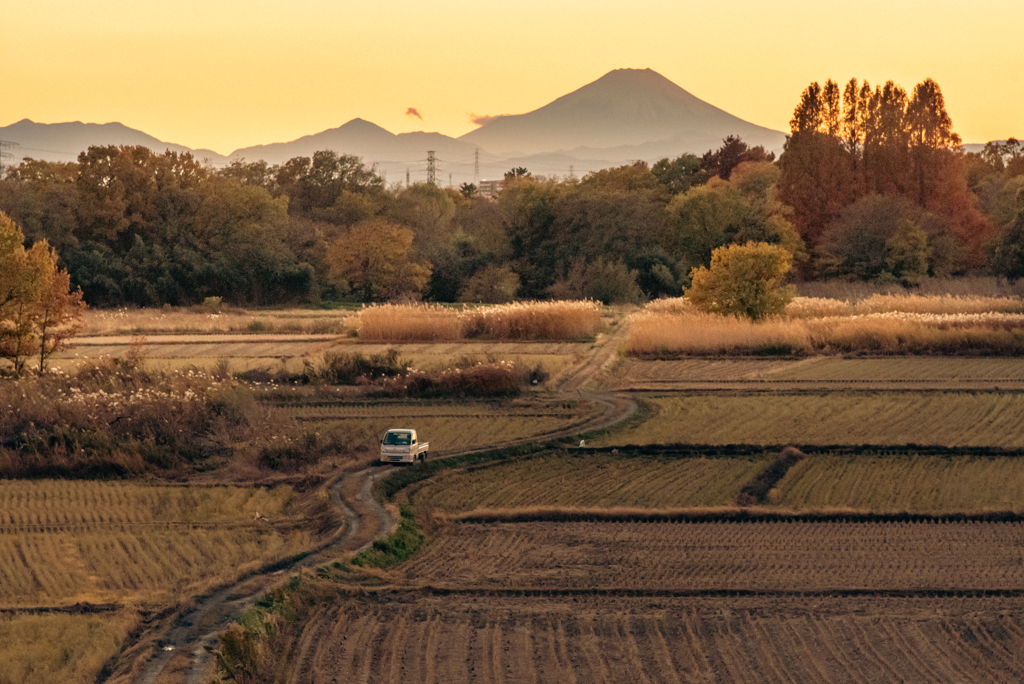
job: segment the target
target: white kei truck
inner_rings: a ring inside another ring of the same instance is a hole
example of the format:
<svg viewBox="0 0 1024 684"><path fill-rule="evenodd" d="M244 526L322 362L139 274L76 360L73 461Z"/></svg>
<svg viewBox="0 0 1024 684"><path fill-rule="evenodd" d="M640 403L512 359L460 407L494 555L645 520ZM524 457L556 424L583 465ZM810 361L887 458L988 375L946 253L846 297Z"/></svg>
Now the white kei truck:
<svg viewBox="0 0 1024 684"><path fill-rule="evenodd" d="M389 429L381 441L380 463L414 463L418 461L423 461L428 457L429 442L418 442L416 430L407 428Z"/></svg>

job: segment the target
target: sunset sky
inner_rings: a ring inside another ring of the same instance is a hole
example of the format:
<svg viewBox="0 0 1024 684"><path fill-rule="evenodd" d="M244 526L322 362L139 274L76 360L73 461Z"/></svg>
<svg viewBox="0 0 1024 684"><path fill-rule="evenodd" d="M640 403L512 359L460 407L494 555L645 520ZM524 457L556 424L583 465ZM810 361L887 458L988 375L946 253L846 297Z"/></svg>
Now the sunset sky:
<svg viewBox="0 0 1024 684"><path fill-rule="evenodd" d="M835 2L828 0L720 0L714 3L673 0L618 0L489 2L485 0L142 0L3 0L4 36L0 43L0 127L26 118L45 123L118 121L169 142L226 153L243 146L296 139L362 117L396 133L423 129L458 136L473 129L472 116L531 111L618 68L651 68L704 100L753 123L784 131L802 89L813 80L866 78L873 84L891 79L908 89L929 76L941 85L955 129L968 144L1024 134L1024 56L1018 35L1024 20L1024 2L1014 0L862 0Z"/></svg>

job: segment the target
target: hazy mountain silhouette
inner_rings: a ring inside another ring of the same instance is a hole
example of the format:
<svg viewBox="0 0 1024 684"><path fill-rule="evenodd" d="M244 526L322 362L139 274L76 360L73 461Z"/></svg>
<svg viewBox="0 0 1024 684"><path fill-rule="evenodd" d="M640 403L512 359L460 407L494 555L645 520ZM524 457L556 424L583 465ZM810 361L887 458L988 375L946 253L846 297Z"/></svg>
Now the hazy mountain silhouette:
<svg viewBox="0 0 1024 684"><path fill-rule="evenodd" d="M243 158L248 160L261 159L273 164L280 163L297 156L311 157L315 151L329 149L340 153L361 156L367 164L377 163L404 164L426 164L427 151L432 150L440 157L473 157L476 146L439 133L418 132L394 134L373 123L357 118L335 128L287 142L253 146L236 150L228 156L233 159Z"/></svg>
<svg viewBox="0 0 1024 684"><path fill-rule="evenodd" d="M117 122L102 124L71 122L51 124L36 123L28 119L24 119L14 124L0 128L0 139L16 143L16 147L10 149L14 162L18 163L23 157L51 161L69 162L77 160L78 155L92 146L121 145L131 146L140 145L159 153L169 150L176 152L190 152L199 160L208 160L214 165L226 164L226 158L210 150L202 149L195 150L181 145L163 142L152 136Z"/></svg>
<svg viewBox="0 0 1024 684"><path fill-rule="evenodd" d="M562 151L574 156L618 147L618 156L632 153L628 148L642 146L657 154L668 155L659 151L663 145L677 156L680 152L700 153L720 146L723 139L729 135L738 135L750 145L763 145L770 150L781 149L786 134L747 122L699 99L653 70L619 69L534 111L525 114L498 116L475 130L458 138L496 154L529 154ZM647 154L632 158L645 158Z"/></svg>
<svg viewBox="0 0 1024 684"><path fill-rule="evenodd" d="M456 184L474 179L479 148L479 174L482 179L499 178L511 167L524 166L537 175L578 175L640 159L650 162L687 153L699 154L720 147L725 136L738 135L747 143L780 152L786 135L745 121L699 99L651 69L618 69L530 113L495 117L479 128L457 139L437 133L420 132L395 134L358 117L338 127L293 140L238 149L226 157L209 150L195 150L163 141L119 123L99 124L68 123L40 124L25 120L0 129L0 138L21 145L11 150L15 163L23 156L56 161L71 161L91 145L144 145L155 151L191 151L198 158L219 167L238 159L279 164L298 156L308 157L323 149L359 156L391 180L423 181L426 175L428 149L435 152L437 180L445 185L450 178Z"/></svg>

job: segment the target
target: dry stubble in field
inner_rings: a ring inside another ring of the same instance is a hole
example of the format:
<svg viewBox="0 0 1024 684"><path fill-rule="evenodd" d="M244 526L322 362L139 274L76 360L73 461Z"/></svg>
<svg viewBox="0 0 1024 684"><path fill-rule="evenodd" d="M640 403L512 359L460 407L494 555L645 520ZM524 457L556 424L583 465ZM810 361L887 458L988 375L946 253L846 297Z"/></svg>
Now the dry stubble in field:
<svg viewBox="0 0 1024 684"><path fill-rule="evenodd" d="M605 508L671 508L725 506L733 502L744 485L759 474L769 462L769 458L684 458L622 457L611 454L581 454L548 453L472 470L449 472L433 480L416 492L413 503L429 505L443 511L457 513L479 509L505 509L531 507Z"/></svg>
<svg viewBox="0 0 1024 684"><path fill-rule="evenodd" d="M348 430L350 447L365 452L374 450L385 430L396 427L413 427L429 442L434 453L445 453L458 450L492 447L516 440L542 435L583 421L592 409L586 402L560 402L550 403L525 399L512 402L442 402L416 401L389 403L343 404L286 407L282 409L308 426L322 425L326 429Z"/></svg>
<svg viewBox="0 0 1024 684"><path fill-rule="evenodd" d="M815 455L796 464L779 484L777 504L789 508L838 508L882 512L948 513L992 511L1024 511L1024 459L1017 457L944 457L913 455L912 456L860 455Z"/></svg>
<svg viewBox="0 0 1024 684"><path fill-rule="evenodd" d="M770 395L695 395L649 399L655 410L654 416L640 425L595 439L594 445L607 446L638 444L805 444L981 446L1024 447L1024 434L1020 429L1020 417L1024 411L1024 395L1008 393L931 392L850 393Z"/></svg>
<svg viewBox="0 0 1024 684"><path fill-rule="evenodd" d="M12 614L0 615L0 684L87 684L94 682L105 662L117 652L140 618L133 610L96 615L34 614Z"/></svg>
<svg viewBox="0 0 1024 684"><path fill-rule="evenodd" d="M89 309L84 316L82 335L139 335L165 333L194 333L203 334L220 333L271 332L317 334L343 334L354 312L342 310L335 311L304 309L255 311L230 308L209 310L172 308L144 309Z"/></svg>
<svg viewBox="0 0 1024 684"><path fill-rule="evenodd" d="M288 518L288 504L295 494L287 486L272 490L227 487L195 488L73 481L5 481L0 488L0 607L24 607L66 605L82 601L98 603L170 603L185 595L194 594L261 565L302 550L313 542L312 533ZM257 510L281 527L252 520Z"/></svg>
<svg viewBox="0 0 1024 684"><path fill-rule="evenodd" d="M1016 683L1024 679L1024 607L1020 599L990 598L910 599L888 598L715 597L507 596L469 593L438 596L416 593L383 600L379 597L354 598L320 613L305 631L312 650L292 681L354 681L512 684L516 682L611 684L634 682L685 684L720 682L875 684L882 682L960 682L966 684Z"/></svg>
<svg viewBox="0 0 1024 684"><path fill-rule="evenodd" d="M449 524L429 546L400 568L408 582L454 590L631 591L691 592L732 591L791 592L870 591L1024 591L1024 523L873 523L789 521L697 523L599 522L459 523Z"/></svg>

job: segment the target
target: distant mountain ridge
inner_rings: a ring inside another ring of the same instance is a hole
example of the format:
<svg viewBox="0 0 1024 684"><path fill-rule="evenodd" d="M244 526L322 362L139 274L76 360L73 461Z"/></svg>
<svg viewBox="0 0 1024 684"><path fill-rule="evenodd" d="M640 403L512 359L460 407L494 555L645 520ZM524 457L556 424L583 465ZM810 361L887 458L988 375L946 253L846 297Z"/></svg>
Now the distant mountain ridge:
<svg viewBox="0 0 1024 684"><path fill-rule="evenodd" d="M91 145L144 145L155 151L191 152L198 159L219 167L239 159L277 164L324 149L357 156L391 180L425 180L428 149L436 154L436 177L441 184L473 181L479 167L479 178L500 178L510 167L524 166L537 175L579 175L641 159L650 162L687 153L699 154L719 147L726 136L739 135L747 143L780 152L786 134L747 122L698 98L651 69L618 69L529 113L495 117L477 129L458 138L425 132L395 134L359 117L335 128L293 140L240 148L226 157L210 150L196 150L163 141L119 123L87 124L79 122L40 124L26 119L0 129L0 139L19 144L12 151L15 163L23 157L70 162Z"/></svg>
<svg viewBox="0 0 1024 684"><path fill-rule="evenodd" d="M227 164L227 158L211 150L190 148L172 143L167 143L143 132L116 122L102 124L84 123L79 121L51 124L37 123L26 118L0 129L0 139L15 143L17 147L7 150L13 154L16 163L25 157L50 161L69 162L77 160L78 154L92 146L117 145L141 145L161 153L166 150L177 152L190 152L198 159L208 159L215 165Z"/></svg>

